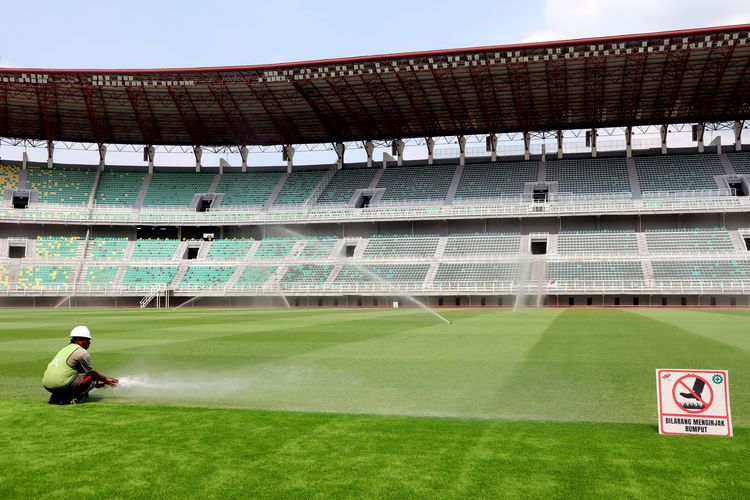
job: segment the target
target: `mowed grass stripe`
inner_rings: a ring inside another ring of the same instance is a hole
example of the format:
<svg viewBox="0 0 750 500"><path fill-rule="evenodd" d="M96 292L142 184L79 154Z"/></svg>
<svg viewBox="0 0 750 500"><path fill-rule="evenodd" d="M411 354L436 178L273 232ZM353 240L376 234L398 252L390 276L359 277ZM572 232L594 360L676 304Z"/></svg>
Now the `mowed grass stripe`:
<svg viewBox="0 0 750 500"><path fill-rule="evenodd" d="M750 435L742 428L734 439L658 436L654 425L636 424L557 423L353 416L249 411L244 410L125 406L99 403L81 407L51 408L36 404L4 402L0 404L0 444L3 448L1 492L2 498L27 497L80 498L137 497L233 498L240 497L277 498L299 497L312 498L352 497L405 498L528 497L540 498L625 497L669 498L678 490L719 498L746 498L750 493L750 480L745 472L750 465ZM60 479L60 452L72 463L85 464L86 475L76 480ZM86 429L84 446L60 446L73 429Z"/></svg>
<svg viewBox="0 0 750 500"><path fill-rule="evenodd" d="M667 367L682 368L737 368L750 365L750 355L673 325L641 314L619 309L568 309L552 324L502 391L505 398L505 418L552 420L574 420L648 423L656 421L655 369ZM740 389L731 395L736 425L748 425L749 391ZM743 328L739 317L732 331Z"/></svg>

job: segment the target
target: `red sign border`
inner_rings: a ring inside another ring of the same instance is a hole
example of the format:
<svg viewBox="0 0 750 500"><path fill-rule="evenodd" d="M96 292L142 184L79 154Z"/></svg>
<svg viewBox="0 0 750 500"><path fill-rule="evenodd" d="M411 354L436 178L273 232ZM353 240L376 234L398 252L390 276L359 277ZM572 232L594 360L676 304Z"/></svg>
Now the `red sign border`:
<svg viewBox="0 0 750 500"><path fill-rule="evenodd" d="M729 370L699 370L677 369L657 369L656 373L657 379L657 400L659 419L659 433L665 435L701 435L697 434L674 432L668 432L663 429L663 417L668 416L674 416L694 418L695 414L670 414L662 412L662 405L661 374L669 372L681 372L699 374L714 374L721 373L724 377L725 416L712 416L709 418L722 419L727 421L727 434L712 434L709 436L726 437L733 437L733 432L729 394Z"/></svg>

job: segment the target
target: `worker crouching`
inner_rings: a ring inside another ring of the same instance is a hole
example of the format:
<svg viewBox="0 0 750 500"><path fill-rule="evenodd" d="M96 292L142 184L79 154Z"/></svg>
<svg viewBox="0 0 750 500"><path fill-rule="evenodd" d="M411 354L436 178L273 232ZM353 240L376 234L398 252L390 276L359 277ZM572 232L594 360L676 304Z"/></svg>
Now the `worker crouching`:
<svg viewBox="0 0 750 500"><path fill-rule="evenodd" d="M84 402L92 389L107 386L116 387L118 383L117 379L104 376L93 369L91 358L88 352L91 342L91 334L87 326L77 326L70 332L70 344L59 351L48 365L43 377L43 385L51 394L49 403L58 405L79 404Z"/></svg>

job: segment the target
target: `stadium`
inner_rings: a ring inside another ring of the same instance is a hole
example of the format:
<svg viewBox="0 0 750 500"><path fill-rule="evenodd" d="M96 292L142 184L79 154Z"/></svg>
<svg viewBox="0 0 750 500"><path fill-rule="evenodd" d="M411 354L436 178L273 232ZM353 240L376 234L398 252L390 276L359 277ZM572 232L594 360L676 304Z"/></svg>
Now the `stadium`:
<svg viewBox="0 0 750 500"><path fill-rule="evenodd" d="M750 492L747 470L750 353L746 328L750 298L750 153L742 138L750 112L750 24L701 29L249 66L180 69L94 70L0 68L0 135L5 146L44 148L47 162L22 155L0 159L0 339L9 354L0 356L0 413L9 426L0 436L17 458L0 489L4 496L167 496L635 496L660 497L693 487L723 497L744 497ZM660 437L655 428L653 370L676 364L732 370L734 439ZM139 387L103 397L80 408L48 408L38 378L65 330L86 323L94 333L97 365L139 379ZM119 467L95 487L34 484L36 456L71 422L103 421L90 431L96 456ZM59 163L55 156L75 143L98 155L98 164ZM161 164L158 157L176 149L192 155L194 166ZM113 165L107 158L125 149L142 155L144 161ZM252 164L253 152L277 153L282 165ZM330 153L333 161L305 164L299 158L314 150ZM212 374L204 380L187 368L199 357ZM203 161L209 153L229 155L216 165ZM18 436L31 425L39 433Z"/></svg>

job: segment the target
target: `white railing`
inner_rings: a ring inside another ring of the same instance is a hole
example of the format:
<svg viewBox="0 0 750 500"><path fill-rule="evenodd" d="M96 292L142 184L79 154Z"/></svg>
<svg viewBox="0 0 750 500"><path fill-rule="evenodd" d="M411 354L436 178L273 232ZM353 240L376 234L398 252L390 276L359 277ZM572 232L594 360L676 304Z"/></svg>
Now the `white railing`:
<svg viewBox="0 0 750 500"><path fill-rule="evenodd" d="M400 296L451 295L457 294L472 295L505 295L526 294L559 295L593 293L598 294L690 295L713 294L750 294L750 280L707 281L658 281L651 284L641 280L563 281L551 281L540 283L530 283L520 288L515 281L464 282L458 281L425 283L419 282L387 283L372 282L330 283L272 283L263 285L218 287L140 287L82 286L76 292L76 296L140 296L153 298L162 293L174 296L264 296L295 295L367 295ZM69 294L71 286L49 286L42 289L0 289L0 296L17 296L21 297L48 296L60 297Z"/></svg>
<svg viewBox="0 0 750 500"><path fill-rule="evenodd" d="M750 209L750 197L718 196L713 198L651 198L639 200L617 199L604 200L594 199L569 200L562 202L533 203L515 200L501 199L484 202L457 203L453 205L416 205L412 204L371 206L366 209L344 208L318 208L257 211L248 212L239 210L217 210L200 213L184 208L177 210L157 209L92 210L90 214L87 210L78 210L65 206L38 206L25 209L0 209L0 222L27 223L93 224L100 225L123 224L254 224L332 222L421 219L425 220L450 218L503 217L591 214L618 214L622 215L685 212L742 212Z"/></svg>
<svg viewBox="0 0 750 500"><path fill-rule="evenodd" d="M679 199L702 198L710 198L734 196L736 190L727 188L720 188L716 189L691 190L685 191L646 191L642 193L643 199Z"/></svg>

